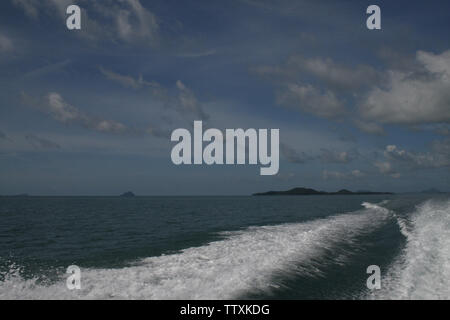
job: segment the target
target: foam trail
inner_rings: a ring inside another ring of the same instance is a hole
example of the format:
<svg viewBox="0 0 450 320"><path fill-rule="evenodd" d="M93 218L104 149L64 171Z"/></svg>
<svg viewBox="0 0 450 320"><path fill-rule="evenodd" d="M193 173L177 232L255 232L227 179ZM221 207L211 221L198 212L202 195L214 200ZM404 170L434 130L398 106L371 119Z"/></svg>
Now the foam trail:
<svg viewBox="0 0 450 320"><path fill-rule="evenodd" d="M223 233L224 239L199 247L188 248L177 254L146 258L136 265L119 269L82 269L82 290L70 291L65 288L65 274L58 283L46 286L37 284L35 280L25 280L15 276L10 276L0 284L0 299L161 299L220 299L235 298L250 290L269 290L274 287L273 276L278 273L289 274L301 274L307 276L317 276L317 267L320 263L320 257L344 243L357 245L356 236L370 232L385 222L390 216L386 209L376 206L365 205L368 209L302 223L257 227L253 227L240 231Z"/></svg>
<svg viewBox="0 0 450 320"><path fill-rule="evenodd" d="M410 218L410 222L397 217L402 232L405 236L407 241L402 253L393 264L382 281L382 287L380 291L369 294L368 298L377 299L450 299L450 201L436 201L430 200L419 206Z"/></svg>
<svg viewBox="0 0 450 320"><path fill-rule="evenodd" d="M380 211L384 213L388 213L390 211L380 205L383 205L387 203L386 199L379 204L375 204L367 202L363 202L362 205L364 207L368 209L372 209Z"/></svg>

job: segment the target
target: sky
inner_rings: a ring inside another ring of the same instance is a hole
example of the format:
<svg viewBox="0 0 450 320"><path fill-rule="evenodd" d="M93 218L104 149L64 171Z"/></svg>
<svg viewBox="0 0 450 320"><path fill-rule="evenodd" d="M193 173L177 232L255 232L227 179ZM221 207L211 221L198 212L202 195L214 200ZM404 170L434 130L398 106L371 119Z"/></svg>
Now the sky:
<svg viewBox="0 0 450 320"><path fill-rule="evenodd" d="M0 3L0 194L63 195L117 195L129 190L138 195L246 195L256 192L303 187L332 191L341 189L404 192L411 192L434 188L450 192L450 26L448 1L398 1L227 0L187 1L165 0L8 0ZM280 169L277 175L261 176L256 165L177 166L172 163L170 133L177 128L192 129L194 119L211 128L276 128L280 130ZM75 3L82 9L81 30L67 30L66 7ZM375 3L381 8L381 30L368 30L366 8Z"/></svg>

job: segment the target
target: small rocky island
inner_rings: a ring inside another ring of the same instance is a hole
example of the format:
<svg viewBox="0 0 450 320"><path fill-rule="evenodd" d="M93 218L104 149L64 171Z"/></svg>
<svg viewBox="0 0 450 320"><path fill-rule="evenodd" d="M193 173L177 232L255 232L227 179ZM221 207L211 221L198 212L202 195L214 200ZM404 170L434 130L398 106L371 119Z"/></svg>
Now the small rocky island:
<svg viewBox="0 0 450 320"><path fill-rule="evenodd" d="M128 198L132 197L135 197L135 194L133 192L129 191L127 192L126 192L119 196L122 197Z"/></svg>
<svg viewBox="0 0 450 320"><path fill-rule="evenodd" d="M257 196L265 196L288 195L388 195L394 193L386 192L380 192L362 191L358 191L354 192L344 189L340 190L336 192L331 192L319 191L309 188L303 188L299 187L295 188L285 191L270 191L262 193L256 193L252 195Z"/></svg>

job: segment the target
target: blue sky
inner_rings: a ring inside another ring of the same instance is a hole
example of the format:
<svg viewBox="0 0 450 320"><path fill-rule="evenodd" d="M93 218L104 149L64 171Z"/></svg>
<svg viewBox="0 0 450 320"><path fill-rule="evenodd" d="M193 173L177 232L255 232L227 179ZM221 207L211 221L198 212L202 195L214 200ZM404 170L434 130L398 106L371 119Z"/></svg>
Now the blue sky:
<svg viewBox="0 0 450 320"><path fill-rule="evenodd" d="M450 191L450 51L448 1L380 1L382 30L366 29L366 8L373 3L369 1L272 1L238 0L217 1L61 0L12 0L0 2L0 194L71 195L116 195L128 190L143 195L243 195L266 190L304 186L330 191L342 188L402 192L435 188ZM259 176L259 166L174 166L170 158L170 132L178 127L191 128L194 120L203 120L207 126L218 128L280 128L280 174L273 176ZM65 27L65 7L74 3L82 7L82 30L70 31Z"/></svg>

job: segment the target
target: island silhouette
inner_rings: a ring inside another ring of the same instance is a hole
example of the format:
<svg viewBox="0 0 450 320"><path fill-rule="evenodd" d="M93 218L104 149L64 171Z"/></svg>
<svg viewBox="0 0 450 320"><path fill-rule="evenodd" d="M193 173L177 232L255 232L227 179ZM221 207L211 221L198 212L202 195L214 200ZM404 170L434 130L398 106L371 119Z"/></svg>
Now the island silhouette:
<svg viewBox="0 0 450 320"><path fill-rule="evenodd" d="M314 189L308 188L297 187L286 191L271 191L259 193L254 193L253 196L265 196L288 195L388 195L394 193L388 192L381 192L363 191L359 191L353 192L346 189L342 189L336 192L332 192L318 191Z"/></svg>

